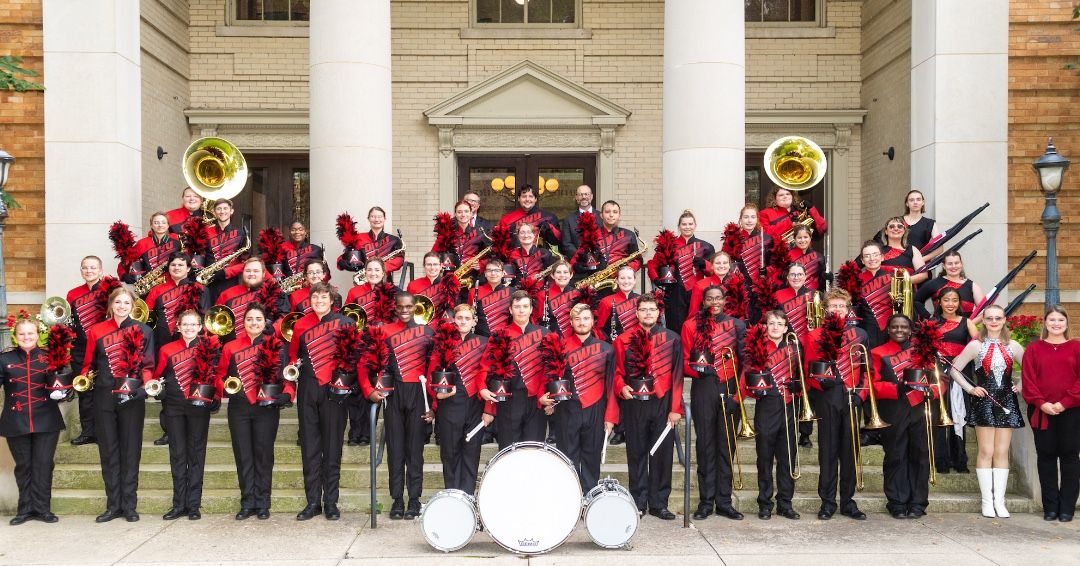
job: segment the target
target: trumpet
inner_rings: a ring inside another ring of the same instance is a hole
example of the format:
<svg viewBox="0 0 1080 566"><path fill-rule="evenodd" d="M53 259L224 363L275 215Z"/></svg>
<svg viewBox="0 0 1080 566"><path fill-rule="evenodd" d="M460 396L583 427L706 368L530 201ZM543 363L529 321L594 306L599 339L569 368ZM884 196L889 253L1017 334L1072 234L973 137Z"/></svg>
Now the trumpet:
<svg viewBox="0 0 1080 566"><path fill-rule="evenodd" d="M731 365L736 391L735 395L740 407L740 423L735 434L736 440L732 441L731 432L732 422L734 415L727 415L725 397L728 393L721 393L721 411L724 422L725 438L728 448L729 466L732 470L732 490L742 489L744 485L741 463L739 459L738 438L753 438L755 434L752 427L748 421L738 381L737 363L734 357L734 353L731 347L725 346L721 351L721 360L727 360Z"/></svg>
<svg viewBox="0 0 1080 566"><path fill-rule="evenodd" d="M300 367L303 361L303 358L299 358L292 364L286 365L282 370L283 379L290 382L297 382L300 375Z"/></svg>
<svg viewBox="0 0 1080 566"><path fill-rule="evenodd" d="M149 397L158 397L163 390L163 386L161 381L157 379L154 379L149 381L144 385L144 389Z"/></svg>
<svg viewBox="0 0 1080 566"><path fill-rule="evenodd" d="M93 388L94 386L97 371L91 370L84 375L79 375L74 378L72 383L73 389L80 393L86 392Z"/></svg>
<svg viewBox="0 0 1080 566"><path fill-rule="evenodd" d="M890 296L893 306L893 314L902 314L906 316L910 319L913 318L914 299L913 298L913 289L910 274L907 270L900 268L896 268L893 273L890 290Z"/></svg>
<svg viewBox="0 0 1080 566"><path fill-rule="evenodd" d="M224 381L223 385L225 393L229 395L233 395L243 390L243 381L237 376L230 376Z"/></svg>
<svg viewBox="0 0 1080 566"><path fill-rule="evenodd" d="M64 325L68 325L71 321L71 306L66 299L58 296L54 296L46 299L41 306L39 317L42 323L49 327L59 324Z"/></svg>
<svg viewBox="0 0 1080 566"><path fill-rule="evenodd" d="M218 336L224 336L229 334L233 331L235 322L235 317L232 311L227 306L221 305L215 305L210 308L205 316L204 326L208 331Z"/></svg>
<svg viewBox="0 0 1080 566"><path fill-rule="evenodd" d="M868 351L864 344L856 343L848 349L849 363L853 373L858 365L865 364L866 386L868 391L870 406L870 415L869 422L864 428L871 430L877 430L891 426L880 418L872 385L872 377ZM859 387L853 386L848 395L848 405L853 454L856 474L856 489L861 492L865 487L863 476L863 461L861 457L861 449L858 424L859 418L858 411L854 405L853 398ZM861 350L863 360L860 363L856 349Z"/></svg>

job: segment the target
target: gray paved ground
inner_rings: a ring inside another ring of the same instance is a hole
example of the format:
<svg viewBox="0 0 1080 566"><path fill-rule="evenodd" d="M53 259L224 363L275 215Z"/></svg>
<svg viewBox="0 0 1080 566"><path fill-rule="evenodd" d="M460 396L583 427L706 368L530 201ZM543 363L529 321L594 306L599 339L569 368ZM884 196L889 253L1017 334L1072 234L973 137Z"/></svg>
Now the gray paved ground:
<svg viewBox="0 0 1080 566"><path fill-rule="evenodd" d="M1001 521L964 514L935 514L916 521L899 521L874 513L864 524L839 517L827 522L805 517L797 522L778 517L766 522L751 517L740 523L712 518L683 530L681 521L665 522L646 516L630 551L603 550L593 545L580 525L569 541L551 554L528 559L532 565L617 563L621 566L654 565L679 557L666 566L708 564L798 564L802 566L853 564L876 566L1024 564L1080 565L1080 523L1045 523L1040 516L1025 514ZM523 564L522 559L503 551L485 533L478 533L466 548L446 556L427 547L415 522L381 521L378 530L369 529L365 517L352 514L333 524L320 518L301 524L290 514L278 513L266 521L237 522L229 515L206 516L196 523L184 519L167 523L152 515L130 524L120 520L104 525L93 524L93 516L64 517L54 526L33 522L17 527L0 526L0 564L163 564L225 564L308 565L411 564L436 560L440 564L515 564Z"/></svg>

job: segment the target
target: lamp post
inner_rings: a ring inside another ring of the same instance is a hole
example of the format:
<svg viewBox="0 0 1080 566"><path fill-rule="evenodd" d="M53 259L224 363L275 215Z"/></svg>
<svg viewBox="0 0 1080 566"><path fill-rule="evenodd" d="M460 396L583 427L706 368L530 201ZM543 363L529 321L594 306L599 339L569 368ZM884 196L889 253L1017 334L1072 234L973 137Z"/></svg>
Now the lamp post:
<svg viewBox="0 0 1080 566"><path fill-rule="evenodd" d="M1032 164L1038 178L1040 188L1045 198L1045 204L1041 219L1047 240L1046 278L1044 306L1048 307L1060 303L1060 296L1056 247L1056 238L1061 218L1061 214L1056 206L1057 194L1062 185L1063 177L1070 164L1069 160L1058 154L1051 137L1043 155Z"/></svg>
<svg viewBox="0 0 1080 566"><path fill-rule="evenodd" d="M0 352L10 348L10 330L7 326L7 314L8 308L6 290L6 277L4 265L3 236L5 223L8 216L8 210L3 198L3 192L7 182L10 168L16 159L5 151L0 148Z"/></svg>

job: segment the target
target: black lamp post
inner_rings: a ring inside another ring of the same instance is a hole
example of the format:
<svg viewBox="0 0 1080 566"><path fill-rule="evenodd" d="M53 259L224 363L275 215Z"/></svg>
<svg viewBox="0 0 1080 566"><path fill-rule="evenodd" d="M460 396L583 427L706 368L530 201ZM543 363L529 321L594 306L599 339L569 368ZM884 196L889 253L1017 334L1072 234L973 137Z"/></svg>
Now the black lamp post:
<svg viewBox="0 0 1080 566"><path fill-rule="evenodd" d="M1058 153L1051 136L1044 154L1032 164L1039 180L1040 188L1045 198L1045 206L1041 218L1047 240L1046 279L1044 306L1048 307L1060 303L1060 296L1056 247L1056 238L1061 218L1061 214L1056 206L1057 194L1062 185L1064 174L1069 167L1070 161Z"/></svg>
<svg viewBox="0 0 1080 566"><path fill-rule="evenodd" d="M7 315L8 307L6 291L6 276L4 266L3 238L4 228L8 214L8 210L3 198L3 192L7 182L10 168L16 159L5 151L0 148L0 351L10 349L10 330L7 326Z"/></svg>

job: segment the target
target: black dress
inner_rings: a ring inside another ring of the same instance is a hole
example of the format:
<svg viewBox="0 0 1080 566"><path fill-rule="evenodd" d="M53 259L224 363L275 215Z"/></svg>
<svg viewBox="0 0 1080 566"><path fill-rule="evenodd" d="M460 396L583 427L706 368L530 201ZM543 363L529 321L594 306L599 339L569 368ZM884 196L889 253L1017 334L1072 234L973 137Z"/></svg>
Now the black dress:
<svg viewBox="0 0 1080 566"><path fill-rule="evenodd" d="M987 339L983 343L974 362L975 385L987 389L987 397L971 397L971 412L967 419L969 426L1004 428L1024 428L1024 421L1018 406L1017 394L1012 391L1012 381L1013 359L1007 344L1003 345L1000 341ZM997 403L990 401L991 396ZM1004 409L1009 409L1007 415Z"/></svg>

